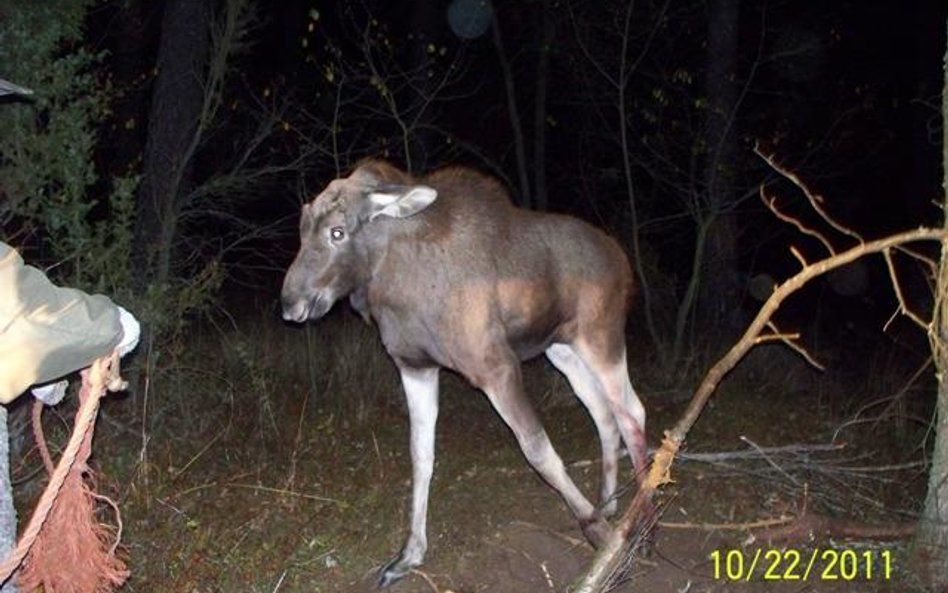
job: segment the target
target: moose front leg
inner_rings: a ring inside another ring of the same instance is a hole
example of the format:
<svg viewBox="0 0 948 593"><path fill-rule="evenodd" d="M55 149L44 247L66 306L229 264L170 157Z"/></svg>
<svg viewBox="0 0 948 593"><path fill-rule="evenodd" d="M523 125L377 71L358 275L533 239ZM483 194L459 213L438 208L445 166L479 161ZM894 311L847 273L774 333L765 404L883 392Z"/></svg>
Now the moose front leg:
<svg viewBox="0 0 948 593"><path fill-rule="evenodd" d="M439 368L416 369L400 368L401 379L406 398L410 419L412 475L412 499L410 532L399 554L381 569L378 576L378 587L385 588L404 576L413 568L422 564L427 548L426 523L429 489L434 464L435 430L438 412L438 392Z"/></svg>

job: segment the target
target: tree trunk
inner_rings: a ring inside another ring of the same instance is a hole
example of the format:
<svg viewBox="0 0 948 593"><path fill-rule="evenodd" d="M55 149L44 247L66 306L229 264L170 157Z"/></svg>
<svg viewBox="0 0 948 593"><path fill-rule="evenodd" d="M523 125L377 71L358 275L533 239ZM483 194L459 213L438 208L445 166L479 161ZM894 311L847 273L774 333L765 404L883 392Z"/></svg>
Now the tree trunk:
<svg viewBox="0 0 948 593"><path fill-rule="evenodd" d="M709 104L704 136L705 154L703 181L706 211L698 215L703 218L710 217L711 224L707 227L706 261L702 264L700 297L698 301L699 315L703 321L717 325L737 321L729 318L733 310L734 294L739 288L737 269L737 244L738 226L730 209L734 190L730 171L737 153L737 135L734 128L734 113L739 94L736 77L738 65L738 30L741 0L711 0L708 5L708 23L709 27L706 80L705 86ZM734 323L735 330L741 323Z"/></svg>
<svg viewBox="0 0 948 593"><path fill-rule="evenodd" d="M155 33L149 30L149 24L161 14L159 6L141 1L125 3L104 17L109 19L109 46L111 71L117 84L122 90L112 105L115 121L127 123L104 138L106 146L99 145L96 149L104 151L103 161L111 164L110 175L125 175L138 166L147 137L144 123L148 121L148 103L147 88L142 88L141 82L152 68L152 51L148 48L155 38Z"/></svg>
<svg viewBox="0 0 948 593"><path fill-rule="evenodd" d="M523 126L517 104L515 80L511 65L504 46L499 20L495 6L492 15L492 26L493 40L500 65L506 95L508 116L511 124L511 130L513 137L516 162L518 185L517 191L518 203L524 207L532 206Z"/></svg>
<svg viewBox="0 0 948 593"><path fill-rule="evenodd" d="M931 336L933 355L938 383L935 424L934 429L935 439L927 494L920 519L915 542L915 558L918 576L931 591L940 592L948 591L948 501L948 245L943 243L940 263L936 285L934 327ZM945 75L942 99L943 161L943 187L945 194L943 201L945 220L943 224L948 230L948 50L946 50L943 66Z"/></svg>
<svg viewBox="0 0 948 593"><path fill-rule="evenodd" d="M549 81L549 67L551 47L555 36L555 24L550 0L542 0L540 7L540 32L535 92L534 119L533 174L534 178L533 191L533 198L535 209L543 211L547 209L548 203L546 177L546 154L547 100Z"/></svg>
<svg viewBox="0 0 948 593"><path fill-rule="evenodd" d="M172 257L177 231L177 224L183 200L192 182L191 159L193 152L192 142L202 113L212 10L210 0L168 0L164 13L157 62L157 70L149 116L148 137L145 148L143 167L144 175L139 196L135 234L140 250L135 255L135 269L137 288L142 291L149 283L165 284L170 277Z"/></svg>

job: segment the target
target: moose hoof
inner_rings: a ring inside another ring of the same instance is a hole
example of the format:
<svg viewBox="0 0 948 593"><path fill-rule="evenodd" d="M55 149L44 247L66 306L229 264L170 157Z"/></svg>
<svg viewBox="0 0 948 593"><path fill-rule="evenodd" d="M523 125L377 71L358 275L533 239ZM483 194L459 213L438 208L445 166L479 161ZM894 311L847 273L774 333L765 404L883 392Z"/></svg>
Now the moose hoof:
<svg viewBox="0 0 948 593"><path fill-rule="evenodd" d="M586 522L582 523L582 530L587 540L597 549L601 549L613 536L613 531L608 522L602 516L597 515Z"/></svg>
<svg viewBox="0 0 948 593"><path fill-rule="evenodd" d="M378 589L383 589L388 587L408 574L411 570L411 566L404 562L399 555L381 568L378 573L377 583Z"/></svg>

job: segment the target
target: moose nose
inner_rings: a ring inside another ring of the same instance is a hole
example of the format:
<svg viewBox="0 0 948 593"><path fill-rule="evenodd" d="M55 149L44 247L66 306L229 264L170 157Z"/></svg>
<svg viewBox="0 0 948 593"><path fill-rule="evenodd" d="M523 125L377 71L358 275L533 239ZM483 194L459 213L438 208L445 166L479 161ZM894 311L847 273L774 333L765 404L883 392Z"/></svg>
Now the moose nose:
<svg viewBox="0 0 948 593"><path fill-rule="evenodd" d="M284 320L300 323L306 321L308 314L308 302L304 299L290 299L284 298L282 302L283 306L283 311L282 316Z"/></svg>

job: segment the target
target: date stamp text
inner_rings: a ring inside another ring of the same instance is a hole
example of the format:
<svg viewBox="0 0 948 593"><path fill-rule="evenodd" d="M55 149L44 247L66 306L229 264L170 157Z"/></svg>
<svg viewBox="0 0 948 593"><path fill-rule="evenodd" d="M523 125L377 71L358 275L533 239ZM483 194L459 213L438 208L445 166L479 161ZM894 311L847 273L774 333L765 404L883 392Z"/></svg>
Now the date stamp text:
<svg viewBox="0 0 948 593"><path fill-rule="evenodd" d="M811 550L758 548L745 550L739 549L715 550L710 554L714 580L741 581L761 580L770 581L857 581L890 580L894 562L892 550L817 548Z"/></svg>

